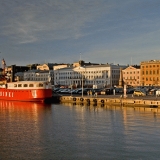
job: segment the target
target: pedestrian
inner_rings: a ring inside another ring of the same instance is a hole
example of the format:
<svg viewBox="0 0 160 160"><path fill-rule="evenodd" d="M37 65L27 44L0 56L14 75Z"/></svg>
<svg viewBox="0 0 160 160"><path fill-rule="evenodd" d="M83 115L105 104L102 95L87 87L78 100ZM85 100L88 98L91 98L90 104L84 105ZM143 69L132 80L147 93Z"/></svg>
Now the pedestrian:
<svg viewBox="0 0 160 160"><path fill-rule="evenodd" d="M96 91L94 95L95 95L96 98L97 96L97 92Z"/></svg>
<svg viewBox="0 0 160 160"><path fill-rule="evenodd" d="M92 91L90 89L90 94L92 97Z"/></svg>

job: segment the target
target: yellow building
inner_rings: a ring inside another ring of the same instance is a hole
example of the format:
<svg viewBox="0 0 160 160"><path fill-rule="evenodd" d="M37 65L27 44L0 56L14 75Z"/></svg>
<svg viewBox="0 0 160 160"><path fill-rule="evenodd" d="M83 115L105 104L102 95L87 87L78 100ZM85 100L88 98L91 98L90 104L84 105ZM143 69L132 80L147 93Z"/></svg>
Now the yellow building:
<svg viewBox="0 0 160 160"><path fill-rule="evenodd" d="M37 66L37 70L53 70L53 66L55 66L51 63L47 63L49 64L42 64Z"/></svg>
<svg viewBox="0 0 160 160"><path fill-rule="evenodd" d="M141 85L144 86L160 86L160 80L159 75L160 77L160 60L152 60L148 61L145 61L141 62L140 66L141 68Z"/></svg>
<svg viewBox="0 0 160 160"><path fill-rule="evenodd" d="M46 64L42 64L37 66L37 70L54 70L67 67L70 65L68 64L62 64L52 63L48 63Z"/></svg>
<svg viewBox="0 0 160 160"><path fill-rule="evenodd" d="M123 83L127 85L128 86L135 86L133 87L138 86L140 86L140 66L134 65L135 66L130 66L123 70L122 71Z"/></svg>

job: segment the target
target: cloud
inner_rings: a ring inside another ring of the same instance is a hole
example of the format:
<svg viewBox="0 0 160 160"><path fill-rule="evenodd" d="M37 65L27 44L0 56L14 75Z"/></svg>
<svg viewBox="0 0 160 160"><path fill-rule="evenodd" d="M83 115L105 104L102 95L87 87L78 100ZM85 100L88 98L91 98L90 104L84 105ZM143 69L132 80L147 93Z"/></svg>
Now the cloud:
<svg viewBox="0 0 160 160"><path fill-rule="evenodd" d="M29 0L28 1L14 0L10 3L10 0L5 1L0 3L0 9L4 10L0 12L0 16L5 15L3 19L4 20L3 25L1 28L2 30L0 33L4 35L9 37L14 40L18 43L30 43L38 41L47 40L62 40L70 38L74 38L76 39L85 35L85 34L81 29L85 28L87 23L94 21L95 18L99 16L105 12L106 8L108 8L107 4L103 3L103 0L95 1L97 0L82 0L78 1L70 0L60 0L62 1L57 0L51 1L53 0L45 0L47 1L39 0L35 1ZM5 11L4 9L5 6Z"/></svg>

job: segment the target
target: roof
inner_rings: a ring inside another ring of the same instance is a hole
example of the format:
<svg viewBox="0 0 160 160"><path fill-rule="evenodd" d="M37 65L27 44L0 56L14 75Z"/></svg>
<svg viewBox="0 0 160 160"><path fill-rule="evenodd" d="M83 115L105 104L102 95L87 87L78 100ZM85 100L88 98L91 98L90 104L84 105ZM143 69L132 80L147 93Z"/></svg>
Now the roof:
<svg viewBox="0 0 160 160"><path fill-rule="evenodd" d="M51 71L49 70L29 70L26 72L23 73L28 73L30 72L33 73L31 72L36 73L49 73Z"/></svg>
<svg viewBox="0 0 160 160"><path fill-rule="evenodd" d="M107 64L100 64L98 65L90 65L84 66L86 65L82 66L74 67L70 66L72 67L68 67L57 69L58 70L66 70L70 69L83 68L96 68L109 67L115 67L122 68L120 67L124 68L128 68L127 67L126 65L121 65ZM56 71L56 70L55 69L55 71Z"/></svg>

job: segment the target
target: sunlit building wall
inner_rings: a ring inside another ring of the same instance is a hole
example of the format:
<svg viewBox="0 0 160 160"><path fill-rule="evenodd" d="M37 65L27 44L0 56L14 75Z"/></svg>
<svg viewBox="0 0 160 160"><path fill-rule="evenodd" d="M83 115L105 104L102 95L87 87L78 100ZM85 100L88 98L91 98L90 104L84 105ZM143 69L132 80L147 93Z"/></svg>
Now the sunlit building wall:
<svg viewBox="0 0 160 160"><path fill-rule="evenodd" d="M160 75L160 60L151 60L149 61L145 61L141 62L140 66L141 70L141 85L146 86L160 86L160 77L159 79Z"/></svg>
<svg viewBox="0 0 160 160"><path fill-rule="evenodd" d="M115 65L111 64L106 64L104 65L94 65L74 67L61 68L61 69L54 70L54 79L55 85L63 85L68 86L73 85L77 87L80 86L84 85L85 86L100 85L104 87L110 87L116 85L118 85L119 81L120 73L120 68L126 68L126 66Z"/></svg>
<svg viewBox="0 0 160 160"><path fill-rule="evenodd" d="M130 66L123 70L122 71L123 83L129 86L134 86L132 87L139 86L140 86L140 66L134 65L136 66Z"/></svg>

